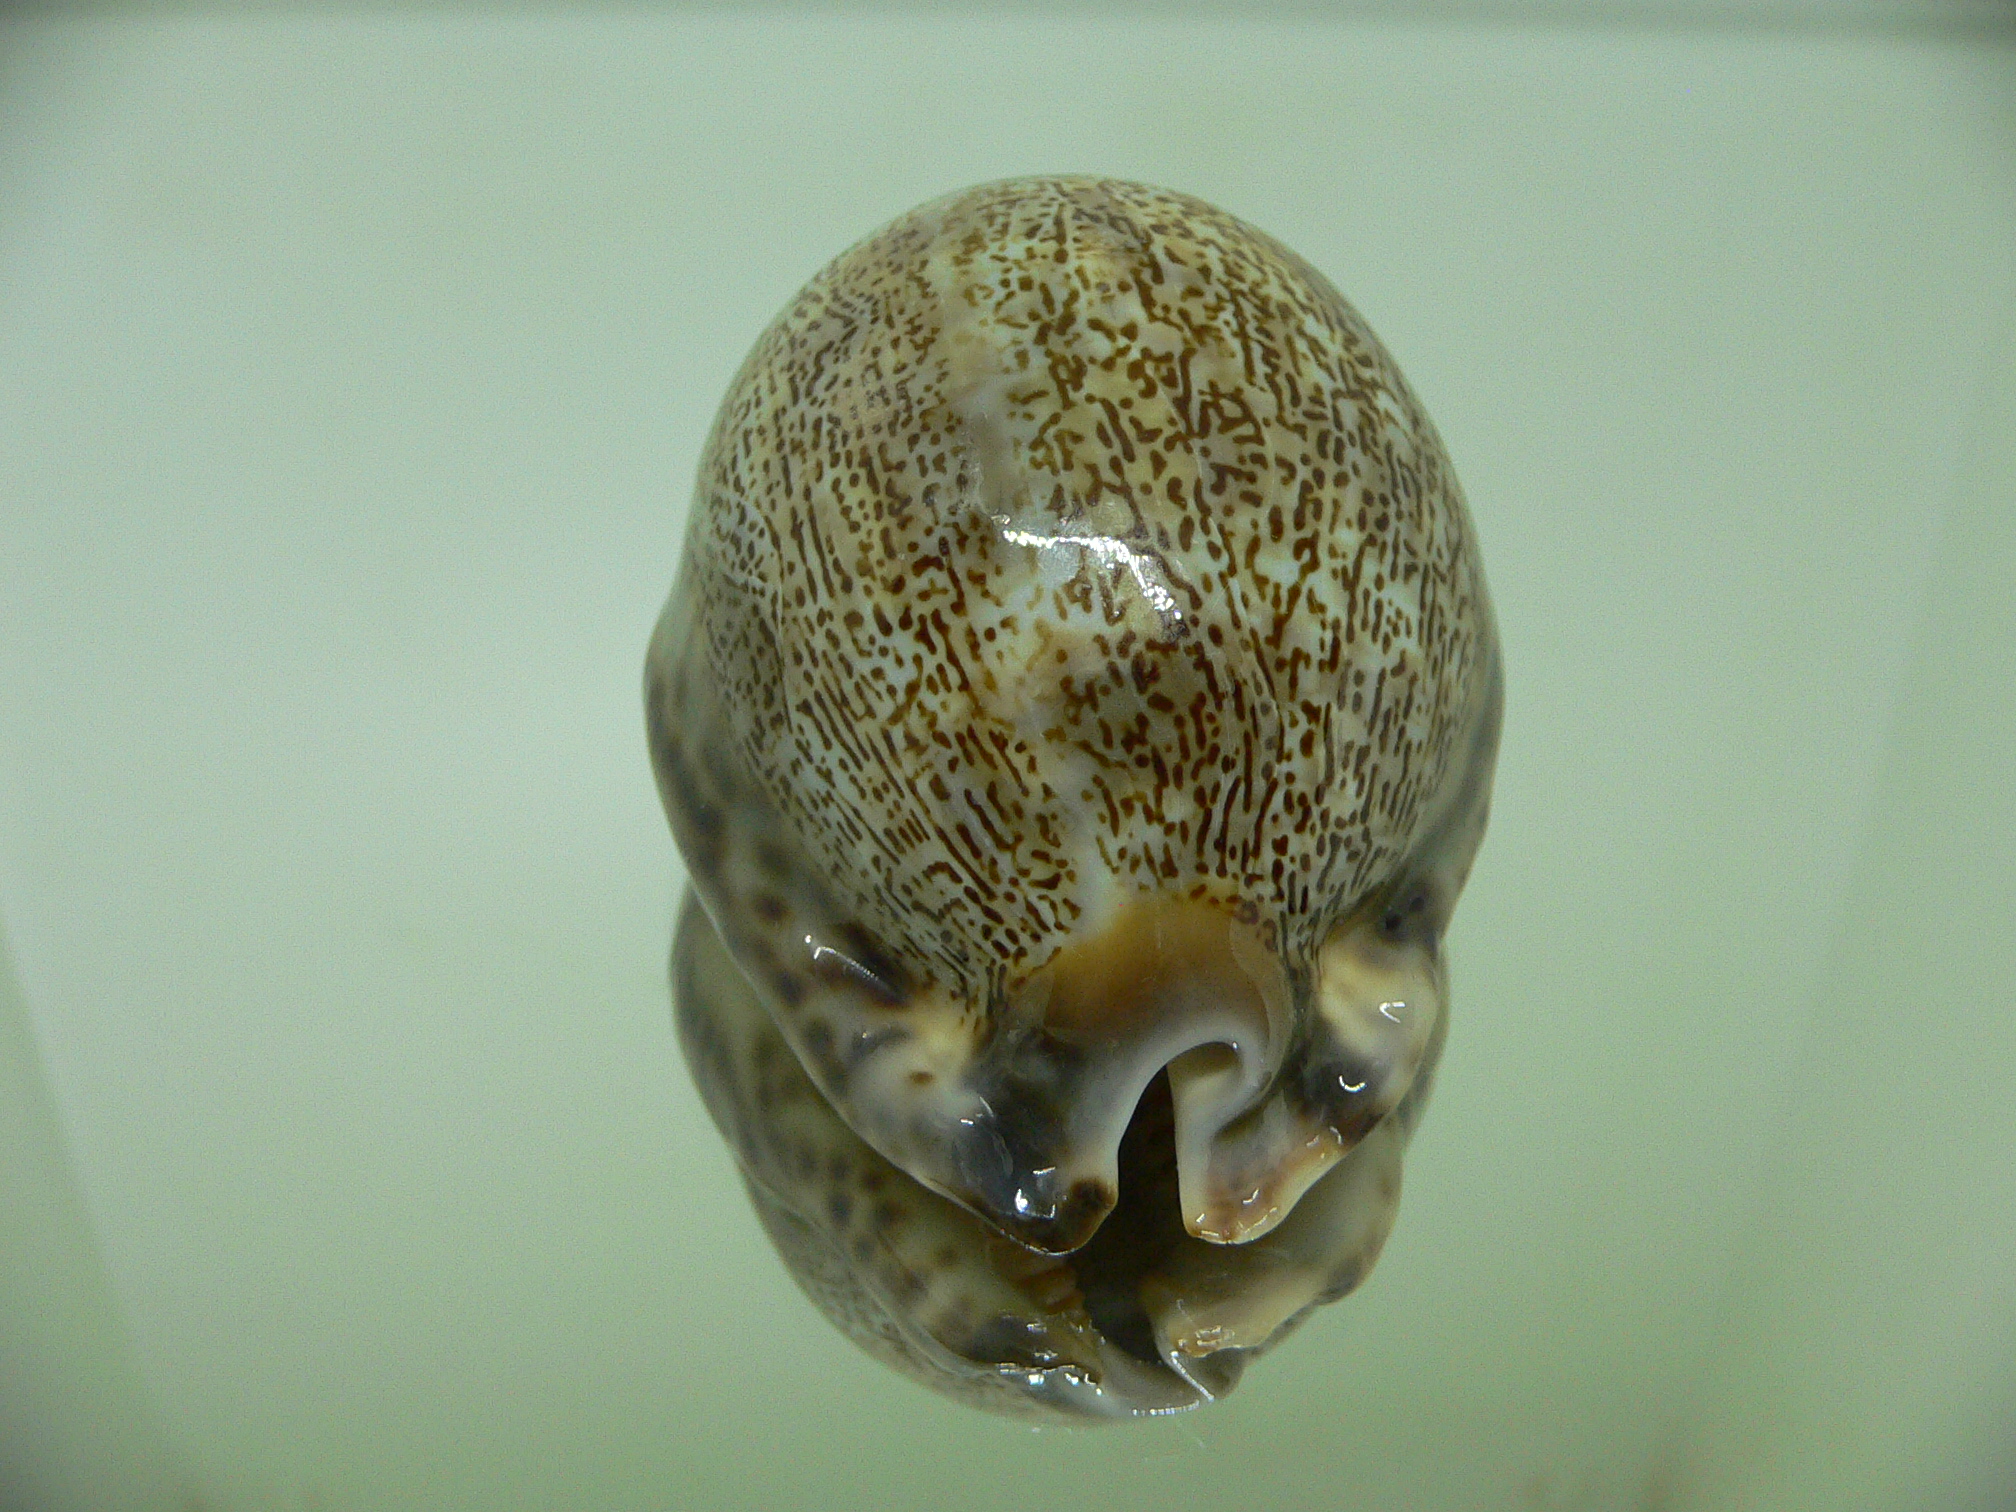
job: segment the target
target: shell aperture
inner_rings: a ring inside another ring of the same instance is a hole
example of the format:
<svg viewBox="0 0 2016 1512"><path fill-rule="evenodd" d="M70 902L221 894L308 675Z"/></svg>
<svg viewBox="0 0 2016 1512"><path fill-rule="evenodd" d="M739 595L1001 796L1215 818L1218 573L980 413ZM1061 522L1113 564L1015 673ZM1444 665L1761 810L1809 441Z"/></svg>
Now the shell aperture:
<svg viewBox="0 0 2016 1512"><path fill-rule="evenodd" d="M735 1152L762 1222L805 1291L862 1346L939 1388L997 1408L1121 1417L1181 1410L1229 1391L1245 1362L1368 1271L1394 1220L1401 1156L1447 1031L1443 931L1483 833L1502 702L1499 652L1472 524L1434 427L1370 329L1317 272L1253 228L1190 197L1115 180L1031 177L980 186L917 208L836 258L772 322L733 381L706 445L682 564L646 661L647 727L661 794L692 879L673 954L677 1023L701 1094Z"/></svg>

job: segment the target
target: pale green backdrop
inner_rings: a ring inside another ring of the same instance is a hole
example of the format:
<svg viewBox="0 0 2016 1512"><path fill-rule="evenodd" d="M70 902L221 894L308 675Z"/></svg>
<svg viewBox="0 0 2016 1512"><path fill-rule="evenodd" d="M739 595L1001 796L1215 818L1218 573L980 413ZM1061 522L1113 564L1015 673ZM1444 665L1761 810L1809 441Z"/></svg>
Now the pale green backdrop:
<svg viewBox="0 0 2016 1512"><path fill-rule="evenodd" d="M0 23L0 1508L399 1512L409 1509L1416 1509L1445 1512L1981 1511L2016 1504L2016 31L1999 5L1742 4L1657 6L1049 10L233 9L19 15ZM643 754L639 662L675 562L693 465L716 398L760 326L819 263L909 204L975 180L1049 169L1130 175L1199 193L1278 235L1328 273L1379 329L1439 422L1476 513L1507 643L1509 706L1493 829L1454 929L1455 1026L1395 1237L1374 1276L1202 1415L1110 1431L1029 1430L944 1404L861 1357L800 1298L764 1243L673 1046L663 968L679 874Z"/></svg>

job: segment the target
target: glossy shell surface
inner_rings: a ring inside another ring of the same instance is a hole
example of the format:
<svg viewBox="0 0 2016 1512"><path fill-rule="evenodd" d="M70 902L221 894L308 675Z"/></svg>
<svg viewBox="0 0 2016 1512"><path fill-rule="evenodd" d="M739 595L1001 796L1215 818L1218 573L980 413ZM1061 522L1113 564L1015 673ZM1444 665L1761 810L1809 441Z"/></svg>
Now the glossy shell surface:
<svg viewBox="0 0 2016 1512"><path fill-rule="evenodd" d="M681 1042L710 1111L733 1146L761 1220L808 1294L863 1346L943 1390L1004 1409L1123 1417L1177 1410L1224 1394L1250 1358L1365 1275L1393 1222L1404 1146L1447 1029L1442 933L1484 829L1501 704L1499 654L1471 520L1435 429L1375 336L1321 275L1265 235L1192 197L1109 179L1031 178L985 185L920 207L845 252L809 283L759 340L726 395L703 458L681 569L648 654L647 725L660 788L692 880L673 960Z"/></svg>

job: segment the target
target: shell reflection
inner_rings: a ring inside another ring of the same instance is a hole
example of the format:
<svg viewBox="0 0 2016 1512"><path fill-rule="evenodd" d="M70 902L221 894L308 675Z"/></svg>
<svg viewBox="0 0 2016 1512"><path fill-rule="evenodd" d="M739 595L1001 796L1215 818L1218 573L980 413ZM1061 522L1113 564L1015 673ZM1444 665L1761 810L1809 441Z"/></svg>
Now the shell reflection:
<svg viewBox="0 0 2016 1512"><path fill-rule="evenodd" d="M1308 266L1262 234L1192 198L1111 180L1025 179L982 186L914 210L836 259L764 333L728 391L703 458L681 570L648 655L647 720L660 789L693 881L674 947L677 1018L690 1066L778 1249L811 1297L863 1347L940 1388L994 1407L1124 1416L1181 1409L1229 1391L1245 1362L1366 1274L1394 1220L1402 1151L1442 1044L1448 992L1440 938L1483 832L1500 714L1500 659L1472 527L1434 428L1361 318Z"/></svg>

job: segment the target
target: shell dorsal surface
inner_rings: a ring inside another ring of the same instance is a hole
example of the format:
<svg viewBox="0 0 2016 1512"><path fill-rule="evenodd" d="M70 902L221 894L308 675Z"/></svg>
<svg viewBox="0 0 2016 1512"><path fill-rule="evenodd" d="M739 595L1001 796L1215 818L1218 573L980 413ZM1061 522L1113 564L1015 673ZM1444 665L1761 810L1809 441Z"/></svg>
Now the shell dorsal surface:
<svg viewBox="0 0 2016 1512"><path fill-rule="evenodd" d="M703 457L682 568L649 654L647 700L654 763L698 902L682 931L681 1017L696 1070L759 1198L835 1251L923 1372L1104 1411L1164 1410L1222 1389L1230 1368L1364 1272L1391 1222L1400 1153L1447 1023L1441 935L1483 831L1500 715L1498 646L1470 519L1436 431L1375 336L1323 277L1265 235L1191 197L1110 179L1042 178L987 184L914 210L835 259L765 331L729 389ZM878 1170L914 1229L945 1229L973 1272L956 1313L1051 1329L1040 1349L986 1350L964 1323L928 1323L884 1250L853 1260L833 1185ZM1078 1255L1079 1315L972 1302L990 1245L1057 1281L1051 1257ZM762 1100L794 1075L815 1100L786 1149Z"/></svg>

